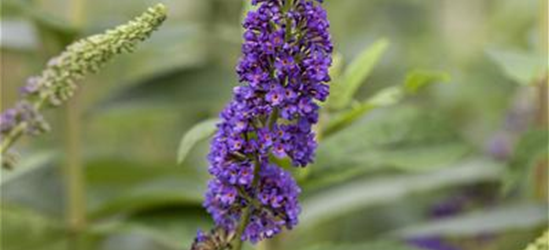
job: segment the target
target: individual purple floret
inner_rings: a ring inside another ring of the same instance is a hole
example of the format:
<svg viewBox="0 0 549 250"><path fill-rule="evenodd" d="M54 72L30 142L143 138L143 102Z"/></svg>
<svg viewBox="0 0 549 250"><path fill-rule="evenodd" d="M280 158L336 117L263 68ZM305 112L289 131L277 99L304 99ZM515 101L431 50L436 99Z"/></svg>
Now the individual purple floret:
<svg viewBox="0 0 549 250"><path fill-rule="evenodd" d="M0 133L3 135L9 131L16 125L17 119L17 110L15 109L8 109L1 114L0 115Z"/></svg>
<svg viewBox="0 0 549 250"><path fill-rule="evenodd" d="M16 126L22 123L25 123L25 132L30 135L36 135L42 132L48 131L49 127L45 121L40 113L29 103L25 101L19 101L14 108L5 110L4 112L0 114L0 134L2 138L7 135L14 130Z"/></svg>
<svg viewBox="0 0 549 250"><path fill-rule="evenodd" d="M220 115L221 121L218 125L218 130L211 144L209 173L214 176L209 185L204 204L218 226L230 231L238 231L243 221L246 227L240 236L242 240L248 240L254 243L277 234L284 228L290 229L297 225L300 209L298 201L300 190L292 176L287 172L269 162L270 157L289 158L295 167L304 167L313 161L317 145L312 126L318 122L319 101L325 101L330 91L327 83L330 79L328 71L332 61L331 53L333 49L326 12L321 6L322 1L306 0L252 0L253 5L258 5L256 10L249 12L243 24L245 30L242 48L243 54L236 69L240 80L244 84L235 88L233 100L228 104Z"/></svg>

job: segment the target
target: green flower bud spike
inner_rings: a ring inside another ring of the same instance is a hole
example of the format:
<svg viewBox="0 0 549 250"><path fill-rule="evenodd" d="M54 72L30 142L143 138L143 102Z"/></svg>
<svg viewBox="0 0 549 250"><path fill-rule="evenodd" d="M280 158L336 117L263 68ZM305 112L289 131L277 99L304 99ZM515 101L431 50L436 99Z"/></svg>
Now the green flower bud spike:
<svg viewBox="0 0 549 250"><path fill-rule="evenodd" d="M78 86L77 82L89 74L98 72L106 63L119 54L132 52L139 42L146 40L163 22L167 16L166 6L158 4L126 24L117 27L102 34L95 35L82 39L71 44L59 55L48 62L45 70L38 76L29 78L27 84L22 88L23 98L19 103L25 103L34 113L38 113L41 109L48 106L52 107L59 106L73 96ZM25 115L20 109L14 108L2 113L0 117L0 152L3 156L18 138L25 134L36 134L36 131L47 131L49 126L40 120L41 128L30 129L38 122L31 117L38 117L35 119L41 119L39 115L33 116ZM10 157L2 157L2 166L7 168L4 159ZM29 117L33 119L24 119Z"/></svg>

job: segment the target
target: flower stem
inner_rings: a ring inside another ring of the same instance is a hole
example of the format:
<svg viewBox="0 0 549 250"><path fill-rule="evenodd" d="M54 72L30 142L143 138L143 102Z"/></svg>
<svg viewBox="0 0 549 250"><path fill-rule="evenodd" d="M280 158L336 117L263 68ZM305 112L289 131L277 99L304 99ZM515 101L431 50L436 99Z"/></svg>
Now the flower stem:
<svg viewBox="0 0 549 250"><path fill-rule="evenodd" d="M236 232L234 241L232 245L232 250L241 250L243 241L242 240L242 236L246 228L250 221L253 210L252 205L255 200L255 195L250 199L252 199L249 203L244 209ZM257 156L256 156L254 161L255 163L252 184L252 190L256 190L259 183L260 178L259 173L261 168L261 164Z"/></svg>
<svg viewBox="0 0 549 250"><path fill-rule="evenodd" d="M81 124L82 102L80 94L76 93L74 97L69 101L66 107L64 116L66 123L65 144L66 142L66 158L65 167L67 194L67 202L66 207L68 214L68 224L71 236L69 241L68 249L82 250L85 248L81 233L86 229L86 207L85 180L83 171L81 141ZM85 0L74 0L70 6L70 18L74 26L81 28L84 21L84 12Z"/></svg>
<svg viewBox="0 0 549 250"><path fill-rule="evenodd" d="M81 232L85 230L86 226L86 204L85 185L82 160L81 141L81 124L80 120L81 110L81 99L76 95L75 98L71 100L67 106L65 114L66 124L66 160L65 167L67 194L67 202L66 207L68 214L68 224L71 235L71 239L69 249L81 250L83 243L81 237Z"/></svg>

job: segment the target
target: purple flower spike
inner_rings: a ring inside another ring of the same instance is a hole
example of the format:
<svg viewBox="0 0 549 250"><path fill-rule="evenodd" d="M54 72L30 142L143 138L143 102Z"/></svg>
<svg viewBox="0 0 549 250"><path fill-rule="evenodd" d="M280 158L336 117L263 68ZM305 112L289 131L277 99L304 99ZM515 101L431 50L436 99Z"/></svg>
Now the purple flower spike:
<svg viewBox="0 0 549 250"><path fill-rule="evenodd" d="M324 101L329 93L329 79L328 70L332 62L331 56L333 49L326 12L317 0L252 0L252 4L257 5L256 10L249 12L242 26L246 29L243 36L242 56L236 68L242 86L233 89L233 99L220 114L221 121L218 125L218 130L212 141L209 156L209 171L214 177L209 183L204 205L218 226L230 232L242 233L238 236L253 243L275 236L285 228L290 229L297 225L300 209L298 198L300 190L290 173L268 161L273 156L280 158L288 157L295 167L304 167L313 161L317 145L312 127L318 120L319 101ZM238 232L241 223L246 226Z"/></svg>

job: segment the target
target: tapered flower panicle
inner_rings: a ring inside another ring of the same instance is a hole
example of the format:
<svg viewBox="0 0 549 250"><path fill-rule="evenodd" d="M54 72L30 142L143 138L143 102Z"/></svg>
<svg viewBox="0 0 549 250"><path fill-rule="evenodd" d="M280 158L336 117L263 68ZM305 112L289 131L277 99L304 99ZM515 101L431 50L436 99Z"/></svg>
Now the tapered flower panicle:
<svg viewBox="0 0 549 250"><path fill-rule="evenodd" d="M158 4L128 23L117 27L104 33L82 39L70 45L59 55L50 60L40 75L28 78L26 85L21 88L22 98L12 109L5 110L0 116L0 153L5 154L14 142L23 134L35 135L48 130L49 128L38 111L46 106L57 106L68 100L74 93L77 88L77 81L82 79L85 75L96 72L118 54L133 51L139 42L144 40L166 20L166 9L164 5ZM8 162L4 160L11 157L2 157L2 167L14 165L12 161Z"/></svg>
<svg viewBox="0 0 549 250"><path fill-rule="evenodd" d="M52 105L57 106L71 97L77 87L76 82L88 74L97 72L101 67L112 59L115 55L133 51L138 43L148 38L153 31L166 19L166 8L162 5L158 5L150 8L144 13L127 24L120 26L105 33L88 37L78 41L68 46L65 51L58 56L53 58L48 62L47 67L39 76L29 78L26 85L21 89L22 93L29 98L40 98Z"/></svg>
<svg viewBox="0 0 549 250"><path fill-rule="evenodd" d="M322 1L304 0L252 0L257 10L250 11L243 24L245 30L242 48L243 53L236 70L243 85L234 88L234 97L221 114L221 121L211 145L209 172L215 177L210 181L204 205L217 224L229 231L236 231L237 237L254 242L274 236L284 228L290 229L297 225L300 208L298 201L300 190L292 176L281 168L269 162L270 157L289 158L295 167L303 167L312 162L317 145L312 127L318 120L319 101L324 101L330 92L327 83L330 79L328 72L331 62L332 47L326 12L321 6Z"/></svg>

